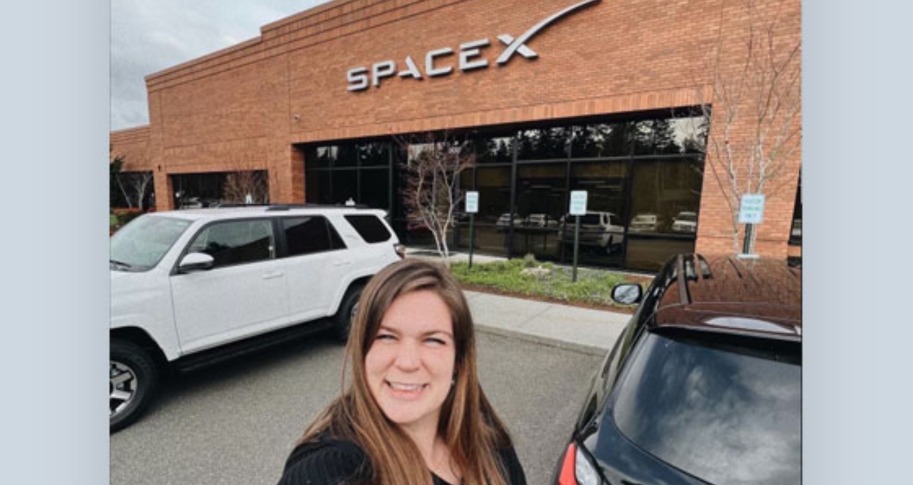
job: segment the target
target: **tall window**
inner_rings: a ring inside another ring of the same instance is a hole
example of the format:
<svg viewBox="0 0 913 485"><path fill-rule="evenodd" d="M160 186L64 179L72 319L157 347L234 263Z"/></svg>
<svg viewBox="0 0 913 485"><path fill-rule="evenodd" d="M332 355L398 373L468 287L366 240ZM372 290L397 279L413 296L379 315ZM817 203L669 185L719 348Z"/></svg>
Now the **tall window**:
<svg viewBox="0 0 913 485"><path fill-rule="evenodd" d="M591 225L580 259L584 264L654 270L674 251L693 251L697 226L708 123L691 108L562 122L480 128L456 135L468 137L477 160L474 168L463 173L460 189L479 192L479 211L475 217L476 251L515 257L530 253L541 259L569 262L573 253L573 219L567 216L569 190L587 190ZM399 198L401 189L395 166L406 158L392 140L340 142L306 148L307 201L338 204L350 197L357 202L389 210L401 241L421 243L413 228L407 227ZM451 240L455 250L466 250L469 242L468 218L459 213Z"/></svg>

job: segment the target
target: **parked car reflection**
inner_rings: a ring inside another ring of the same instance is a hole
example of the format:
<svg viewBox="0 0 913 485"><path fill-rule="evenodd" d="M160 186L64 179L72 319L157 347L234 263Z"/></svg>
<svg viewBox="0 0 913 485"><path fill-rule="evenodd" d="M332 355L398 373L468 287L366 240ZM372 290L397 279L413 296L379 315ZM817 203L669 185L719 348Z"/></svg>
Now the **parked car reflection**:
<svg viewBox="0 0 913 485"><path fill-rule="evenodd" d="M634 216L631 221L628 227L629 232L659 232L662 222L662 218L656 214L648 213L642 213Z"/></svg>
<svg viewBox="0 0 913 485"><path fill-rule="evenodd" d="M673 220L671 228L672 232L687 233L696 233L697 219L697 212L683 211L677 214Z"/></svg>

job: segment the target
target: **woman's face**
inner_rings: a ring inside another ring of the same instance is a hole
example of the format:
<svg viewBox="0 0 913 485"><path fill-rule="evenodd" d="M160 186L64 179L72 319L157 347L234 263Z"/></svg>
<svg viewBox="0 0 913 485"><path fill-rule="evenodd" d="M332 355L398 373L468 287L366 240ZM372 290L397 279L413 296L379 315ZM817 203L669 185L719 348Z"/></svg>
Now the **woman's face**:
<svg viewBox="0 0 913 485"><path fill-rule="evenodd" d="M365 357L365 368L369 389L386 417L404 428L418 429L437 428L441 408L450 390L455 366L455 346L450 310L436 291L420 290L401 295L395 299L380 322L379 330Z"/></svg>

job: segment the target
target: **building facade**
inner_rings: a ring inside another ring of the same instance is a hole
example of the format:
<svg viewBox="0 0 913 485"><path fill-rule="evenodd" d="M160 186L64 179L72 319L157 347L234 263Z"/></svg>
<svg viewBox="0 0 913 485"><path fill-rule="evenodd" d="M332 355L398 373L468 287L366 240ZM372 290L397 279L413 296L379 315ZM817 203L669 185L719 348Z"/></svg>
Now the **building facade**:
<svg viewBox="0 0 913 485"><path fill-rule="evenodd" d="M477 251L516 256L532 253L543 259L568 260L568 201L571 190L588 190L588 217L607 227L601 246L581 255L590 264L650 270L674 251L731 252L743 229L734 219L726 148L742 145L769 151L786 130L788 150L777 144L777 168L764 183L764 221L756 226L755 253L782 258L801 254L801 205L799 196L801 105L766 112L767 119L786 120L753 144L763 126L751 88L741 97L732 96L732 86L762 88L770 76L745 60L767 47L772 58L799 63L800 0L688 0L680 2L583 0L338 0L263 26L259 37L146 77L150 125L111 133L112 154L124 157L123 170L153 173L156 208L161 211L226 198L226 192L255 182L268 202L358 203L387 209L402 240L422 240L422 232L406 224L401 199L401 166L411 137L430 133L458 138L473 150L477 163L462 174L461 189L479 191L479 212L475 218ZM464 219L451 235L456 245L466 248L468 238Z"/></svg>

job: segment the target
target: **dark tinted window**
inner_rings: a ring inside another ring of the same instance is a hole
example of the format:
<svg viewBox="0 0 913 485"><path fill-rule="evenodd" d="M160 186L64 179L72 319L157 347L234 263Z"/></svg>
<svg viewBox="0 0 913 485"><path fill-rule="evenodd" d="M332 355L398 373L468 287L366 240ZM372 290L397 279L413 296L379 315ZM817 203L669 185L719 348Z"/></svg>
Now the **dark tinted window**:
<svg viewBox="0 0 913 485"><path fill-rule="evenodd" d="M481 164L490 163L510 163L513 159L512 147L514 132L505 132L497 134L481 135L473 139L472 142L476 155L476 161Z"/></svg>
<svg viewBox="0 0 913 485"><path fill-rule="evenodd" d="M270 221L266 219L258 220L248 220L224 222L219 222L209 225L196 236L190 247L190 252L201 252L211 255L214 259L214 267L219 267L271 259L274 246L272 229Z"/></svg>
<svg viewBox="0 0 913 485"><path fill-rule="evenodd" d="M637 445L665 462L711 483L742 484L799 484L801 477L801 371L798 353L788 362L723 350L650 334L635 357L629 372L622 382L614 414L619 429Z"/></svg>
<svg viewBox="0 0 913 485"><path fill-rule="evenodd" d="M324 217L314 216L309 217L287 218L281 219L282 227L286 237L286 243L289 256L296 256L342 248L346 247L335 229L328 223Z"/></svg>
<svg viewBox="0 0 913 485"><path fill-rule="evenodd" d="M580 217L580 223L590 225L597 225L601 224L601 219L600 215L596 214L586 214Z"/></svg>
<svg viewBox="0 0 913 485"><path fill-rule="evenodd" d="M345 218L356 230L362 238L369 243L374 243L387 241L391 238L391 234L384 224L375 216L371 215L346 215Z"/></svg>

